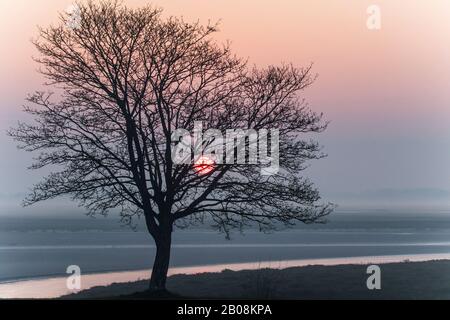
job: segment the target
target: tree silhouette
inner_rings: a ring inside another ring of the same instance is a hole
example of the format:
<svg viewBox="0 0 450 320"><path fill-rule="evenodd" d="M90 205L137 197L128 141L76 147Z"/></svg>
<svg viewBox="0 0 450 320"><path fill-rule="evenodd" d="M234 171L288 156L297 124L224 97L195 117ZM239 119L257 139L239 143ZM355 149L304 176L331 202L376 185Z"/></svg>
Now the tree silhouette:
<svg viewBox="0 0 450 320"><path fill-rule="evenodd" d="M26 205L68 194L93 214L106 214L112 209L119 208L122 219L129 223L136 217L143 217L157 248L150 284L150 290L164 290L169 266L173 226L185 227L206 219L223 232L255 224L263 231L285 224L320 222L334 207L330 204L321 204L319 193L308 180L300 176L306 161L324 157L317 142L301 139L304 134L322 132L326 127L321 115L311 111L298 94L316 80L310 68L296 68L291 65L273 66L262 69L248 67L247 62L233 55L228 44L220 46L210 36L218 30L215 25L204 26L173 17L163 18L160 10L149 6L132 10L115 1L78 3L78 24L74 26L71 14L62 14L60 24L40 30L40 36L34 43L40 54L36 60L42 66L40 70L56 93L37 92L30 96L25 111L33 116L34 122L20 124L9 132L19 143L19 147L39 154L32 168L37 169L49 166L58 169L36 185L25 201ZM175 144L172 140L173 132L180 127L193 131L195 122L203 122L205 129L214 128L223 132L229 128L252 129L279 129L280 169L275 175L261 175L261 165L173 163L173 155Z"/></svg>

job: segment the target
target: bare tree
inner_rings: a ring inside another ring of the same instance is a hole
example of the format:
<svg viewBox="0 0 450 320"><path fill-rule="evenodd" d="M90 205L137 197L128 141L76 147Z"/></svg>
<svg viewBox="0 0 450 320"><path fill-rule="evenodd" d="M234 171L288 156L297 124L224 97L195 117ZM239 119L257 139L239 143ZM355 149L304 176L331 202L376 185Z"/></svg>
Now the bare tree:
<svg viewBox="0 0 450 320"><path fill-rule="evenodd" d="M321 115L312 112L298 94L316 80L309 67L300 69L289 65L260 69L247 67L247 62L233 55L228 45L218 45L210 36L218 30L215 25L204 26L198 23L188 23L176 17L163 18L160 9L149 7L130 9L115 1L96 2L78 3L79 25L70 24L71 16L62 13L60 25L41 29L39 38L34 42L40 54L37 60L41 67L40 71L58 94L38 92L30 96L25 111L33 116L34 122L20 124L9 132L24 150L39 152L33 170L49 166L59 169L36 185L25 201L26 205L68 194L93 214L106 214L112 209L119 208L124 221L130 222L135 217L144 217L148 231L154 239L157 249L150 284L150 290L165 290L174 225L187 226L207 217L216 227L225 232L251 224L266 230L282 225L317 222L332 211L333 205L320 203L319 193L308 180L300 176L306 161L324 157L317 142L304 139L304 134L322 132L326 127ZM258 165L242 165L218 164L200 173L195 164L174 164L172 135L177 128L192 130L196 121L202 121L205 127L224 131L231 128L252 129L279 129L280 171L273 176L262 176Z"/></svg>

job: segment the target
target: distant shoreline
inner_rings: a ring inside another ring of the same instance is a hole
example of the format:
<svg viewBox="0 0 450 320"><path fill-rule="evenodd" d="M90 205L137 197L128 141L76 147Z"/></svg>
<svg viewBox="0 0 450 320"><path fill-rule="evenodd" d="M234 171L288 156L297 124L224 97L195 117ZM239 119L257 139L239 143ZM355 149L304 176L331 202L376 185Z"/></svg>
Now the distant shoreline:
<svg viewBox="0 0 450 320"><path fill-rule="evenodd" d="M279 261L271 261L247 263L237 263L171 268L170 275L177 275L181 274L190 275L209 273L218 273L226 269L232 271L270 269L283 269L310 266L312 267L325 266L363 265L374 264L388 264L404 262L421 262L439 260L450 260L450 253L448 254L426 254L404 255L369 256L317 259L310 259ZM18 281L12 281L0 284L0 299L9 299L34 298L39 299L58 298L72 293L66 287L66 277L51 277ZM149 277L150 270L137 270L133 271L107 272L86 274L82 277L82 290L89 290L96 287L107 287L114 283L126 283L142 281Z"/></svg>
<svg viewBox="0 0 450 320"><path fill-rule="evenodd" d="M307 300L314 299L323 300L344 299L385 300L450 299L450 260L434 260L432 261L392 263L380 264L380 288L370 290L367 285L367 281L370 275L366 273L368 265L360 264L352 264L328 266L320 265L287 268L283 269L265 269L234 271L228 270L212 273L204 273L192 275L174 275L168 279L168 290L171 292L162 296L147 292L148 281L139 281L92 288L81 293L62 297L62 299L76 300L83 299L110 299L114 300L143 299L153 300L158 299L248 299L269 300L273 299L296 300Z"/></svg>

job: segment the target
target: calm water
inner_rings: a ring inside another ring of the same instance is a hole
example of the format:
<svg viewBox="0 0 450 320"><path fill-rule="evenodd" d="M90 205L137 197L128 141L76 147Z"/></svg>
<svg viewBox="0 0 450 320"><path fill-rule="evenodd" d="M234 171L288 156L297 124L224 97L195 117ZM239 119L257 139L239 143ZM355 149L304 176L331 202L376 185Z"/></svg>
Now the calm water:
<svg viewBox="0 0 450 320"><path fill-rule="evenodd" d="M288 260L334 258L391 255L438 254L450 253L450 213L397 213L383 212L361 213L352 213L337 213L331 217L329 223L324 225L304 226L271 234L264 234L248 230L244 235L234 234L231 241L226 240L224 236L206 228L186 231L175 231L171 267L186 267L198 265L239 263L265 261L278 262ZM68 265L79 265L83 273L92 273L116 271L150 269L155 249L149 236L139 227L137 233L121 227L113 218L109 220L71 219L46 219L22 220L15 218L2 218L0 222L0 282L41 277L64 275Z"/></svg>

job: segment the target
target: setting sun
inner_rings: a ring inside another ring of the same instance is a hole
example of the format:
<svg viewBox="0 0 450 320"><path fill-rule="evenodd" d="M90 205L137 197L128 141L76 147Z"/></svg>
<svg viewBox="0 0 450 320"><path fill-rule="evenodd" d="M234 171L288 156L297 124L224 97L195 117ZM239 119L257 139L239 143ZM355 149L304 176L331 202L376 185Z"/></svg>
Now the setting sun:
<svg viewBox="0 0 450 320"><path fill-rule="evenodd" d="M207 156L202 156L196 161L195 162L194 167L194 171L198 174L207 174L211 173L214 169L215 165L215 161L209 157Z"/></svg>

